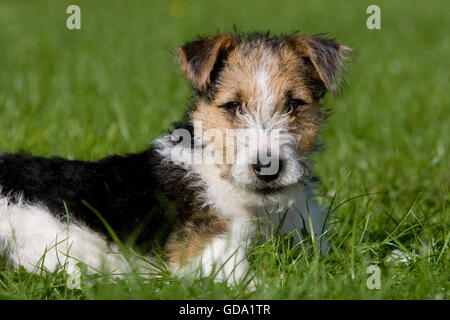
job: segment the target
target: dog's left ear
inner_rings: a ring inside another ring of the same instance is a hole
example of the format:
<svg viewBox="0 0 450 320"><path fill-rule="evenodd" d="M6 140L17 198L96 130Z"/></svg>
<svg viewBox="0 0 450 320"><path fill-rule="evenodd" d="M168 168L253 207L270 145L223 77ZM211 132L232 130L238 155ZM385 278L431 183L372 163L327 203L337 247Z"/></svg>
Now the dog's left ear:
<svg viewBox="0 0 450 320"><path fill-rule="evenodd" d="M347 54L353 53L355 51L348 47L339 44L332 40L317 36L292 36L290 39L299 52L312 63L317 74L316 75L322 82L326 89L336 97L339 91L340 73L344 68L344 60Z"/></svg>
<svg viewBox="0 0 450 320"><path fill-rule="evenodd" d="M209 84L213 81L216 74L227 54L234 45L235 40L233 36L229 35L221 35L209 38L206 38L191 42L177 49L181 64L182 71L193 87L196 91L201 93L207 89Z"/></svg>

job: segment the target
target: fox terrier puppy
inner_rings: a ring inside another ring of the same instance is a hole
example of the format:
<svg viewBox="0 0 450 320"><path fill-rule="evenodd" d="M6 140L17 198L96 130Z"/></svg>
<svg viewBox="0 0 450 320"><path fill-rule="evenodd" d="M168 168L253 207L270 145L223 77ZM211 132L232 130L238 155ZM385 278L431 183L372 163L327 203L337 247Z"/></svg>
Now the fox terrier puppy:
<svg viewBox="0 0 450 320"><path fill-rule="evenodd" d="M306 230L315 235L321 251L327 251L324 214L311 197L311 166L307 155L317 147L317 138L324 116L319 104L327 91L337 96L345 54L351 52L350 48L319 36L272 36L268 34L254 33L249 34L223 34L190 42L176 49L182 70L195 92L195 98L182 123L175 123L173 132L163 135L142 153L110 156L95 162L75 161L58 158L45 158L22 154L0 154L0 249L14 266L21 265L31 272L41 268L52 271L62 269L70 273L75 272L77 263L82 262L95 271L127 272L129 260L112 239L134 245L141 253L151 256L155 249L160 250L171 271L183 275L199 272L232 283L247 277L249 270L246 253L255 236L262 230L266 235L274 228L284 234L291 233L297 243Z"/></svg>

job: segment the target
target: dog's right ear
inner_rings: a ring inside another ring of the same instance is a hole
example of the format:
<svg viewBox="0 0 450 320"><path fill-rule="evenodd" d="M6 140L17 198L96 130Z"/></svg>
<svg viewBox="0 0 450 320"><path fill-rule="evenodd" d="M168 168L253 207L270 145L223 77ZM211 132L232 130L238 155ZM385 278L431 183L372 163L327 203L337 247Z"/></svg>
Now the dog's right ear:
<svg viewBox="0 0 450 320"><path fill-rule="evenodd" d="M233 48L235 41L234 37L230 35L220 35L210 38L205 38L188 43L181 47L177 48L177 52L180 60L182 71L195 90L200 93L204 92L213 81L218 71L221 67L229 51Z"/></svg>

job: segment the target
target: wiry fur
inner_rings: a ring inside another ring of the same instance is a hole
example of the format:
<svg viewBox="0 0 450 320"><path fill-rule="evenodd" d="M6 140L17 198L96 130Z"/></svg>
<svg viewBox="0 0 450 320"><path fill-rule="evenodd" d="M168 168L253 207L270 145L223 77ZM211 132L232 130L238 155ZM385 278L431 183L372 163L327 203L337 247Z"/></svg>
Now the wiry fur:
<svg viewBox="0 0 450 320"><path fill-rule="evenodd" d="M280 224L282 213L287 212L285 222L281 229L284 234L292 232L296 242L300 240L301 230L306 229L320 236L324 228L324 217L311 198L310 185L311 168L307 155L315 148L319 131L324 115L319 103L326 90L336 94L338 89L337 77L344 53L348 48L321 37L295 35L275 37L265 34L254 33L247 35L221 35L191 42L178 49L181 67L196 93L193 106L186 115L185 122L174 125L193 136L196 123L201 123L200 135L213 131L220 135L200 140L197 136L187 144L168 133L155 141L152 147L142 153L108 157L97 162L70 161L64 159L5 154L0 156L0 247L15 265L23 265L32 272L39 265L52 271L65 265L67 272L72 272L77 261L85 262L95 269L123 272L128 270L124 257L119 254L99 214L103 217L123 241L135 245L146 255L159 247L171 269L181 274L191 274L196 271L206 276L217 270L217 278L231 283L249 275L245 253L269 211L271 223L263 222L265 233L270 233L271 224ZM269 180L256 174L254 163L260 161L262 149L267 149L281 167ZM201 156L211 145L221 160L231 155L232 162L209 163L190 161L197 156ZM258 142L237 143L241 137L230 136L230 130L255 130ZM276 131L279 149L269 137ZM327 245L322 240L317 242L324 252ZM302 222L311 220L313 230ZM253 162L238 161L247 157ZM46 251L48 258L40 259Z"/></svg>

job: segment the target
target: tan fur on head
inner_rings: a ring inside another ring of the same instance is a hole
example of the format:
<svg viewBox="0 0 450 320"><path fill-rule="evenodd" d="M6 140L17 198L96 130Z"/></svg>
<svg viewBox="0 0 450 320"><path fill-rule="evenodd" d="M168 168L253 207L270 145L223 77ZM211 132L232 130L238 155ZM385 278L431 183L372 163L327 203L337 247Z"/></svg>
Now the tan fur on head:
<svg viewBox="0 0 450 320"><path fill-rule="evenodd" d="M235 159L239 157L240 150L236 148L236 140L227 140L227 129L254 129L266 131L280 130L284 142L276 152L287 166L278 180L269 185L275 188L283 187L306 178L308 168L304 161L307 155L315 146L324 115L320 108L320 101L327 90L336 96L339 88L338 74L341 68L344 53L352 50L331 40L316 36L300 36L272 37L260 34L253 34L246 36L221 35L192 42L178 49L182 70L198 94L196 104L190 115L192 121L201 121L204 132L215 130L221 133L221 138L211 140L216 146L216 152L221 152L222 161L231 153ZM245 187L256 188L264 187L261 182L255 182L250 167L238 166L234 163L221 163L222 175Z"/></svg>
<svg viewBox="0 0 450 320"><path fill-rule="evenodd" d="M215 64L221 53L231 48L234 42L234 37L230 35L221 35L214 37L191 42L178 49L178 54L181 62L182 70L187 79L190 81L194 89L198 91L202 91L206 89L210 81L210 76Z"/></svg>

